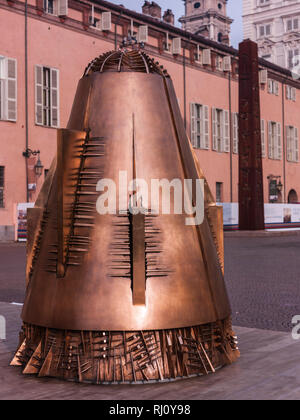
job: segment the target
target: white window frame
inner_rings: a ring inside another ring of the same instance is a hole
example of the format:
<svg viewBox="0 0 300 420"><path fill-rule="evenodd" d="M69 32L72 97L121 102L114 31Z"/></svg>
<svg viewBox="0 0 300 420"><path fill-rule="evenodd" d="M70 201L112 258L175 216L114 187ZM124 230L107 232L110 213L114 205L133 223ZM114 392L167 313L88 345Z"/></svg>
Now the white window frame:
<svg viewBox="0 0 300 420"><path fill-rule="evenodd" d="M273 94L277 96L279 96L279 82L276 81L272 79L268 79L268 93Z"/></svg>
<svg viewBox="0 0 300 420"><path fill-rule="evenodd" d="M223 57L222 57L218 55L217 54L216 61L216 69L220 71L223 71Z"/></svg>
<svg viewBox="0 0 300 420"><path fill-rule="evenodd" d="M196 62L202 65L203 64L203 60L202 49L201 50L199 43L197 46L197 51L196 56L197 54Z"/></svg>
<svg viewBox="0 0 300 420"><path fill-rule="evenodd" d="M265 158L266 156L266 132L265 121L263 118L261 121L261 142L262 154L262 158Z"/></svg>
<svg viewBox="0 0 300 420"><path fill-rule="evenodd" d="M269 121L268 124L268 155L269 159L276 160L282 160L282 138L281 123L278 123L273 121Z"/></svg>
<svg viewBox="0 0 300 420"><path fill-rule="evenodd" d="M299 65L300 47L296 47L298 48L292 48L286 51L287 68L292 71L294 67L298 67ZM292 55L292 64L290 61L290 55ZM292 65L292 66L290 65L291 63Z"/></svg>
<svg viewBox="0 0 300 420"><path fill-rule="evenodd" d="M59 128L60 124L60 74L59 69L47 66L37 65L35 67L35 124L44 127ZM49 70L50 82L48 92L50 96L49 100L50 108L50 116L45 121L44 115L45 107L48 108L44 103L44 71L45 69ZM56 74L57 85L55 88L53 85L53 78ZM38 84L38 74L39 70L41 73L41 80ZM55 106L54 102L55 94L57 102ZM38 101L39 96L41 98L41 102ZM57 120L57 124L55 124L54 120ZM55 114L58 118L54 119Z"/></svg>
<svg viewBox="0 0 300 420"><path fill-rule="evenodd" d="M292 163L296 163L299 162L299 143L298 132L298 128L289 125L287 126L286 127L286 139L287 157L287 161Z"/></svg>
<svg viewBox="0 0 300 420"><path fill-rule="evenodd" d="M299 31L299 17L291 17L286 19L286 31L288 32ZM291 23L291 29L288 28L289 24L290 21ZM295 22L297 22L297 25L295 25Z"/></svg>
<svg viewBox="0 0 300 420"><path fill-rule="evenodd" d="M17 122L18 95L17 76L18 70L17 65L17 61L15 58L0 56L0 82L1 86L0 93L0 120L4 121ZM9 73L9 69L10 65L13 65L14 76ZM10 91L14 93L14 96L9 96Z"/></svg>
<svg viewBox="0 0 300 420"><path fill-rule="evenodd" d="M239 152L239 114L234 112L232 114L232 127L233 145L233 152L234 154L238 154Z"/></svg>
<svg viewBox="0 0 300 420"><path fill-rule="evenodd" d="M212 133L213 141L212 150L221 153L230 153L230 124L229 111L218 108L212 108Z"/></svg>
<svg viewBox="0 0 300 420"><path fill-rule="evenodd" d="M269 23L259 24L258 27L258 33L257 35L258 39L263 38L269 37L272 36L272 24L271 22ZM266 32L268 32L267 30L269 27L269 33ZM262 30L263 28L263 32ZM262 32L264 33L261 33Z"/></svg>
<svg viewBox="0 0 300 420"><path fill-rule="evenodd" d="M58 14L58 1L60 0L53 0L53 12L49 11L49 0L43 0L44 13L52 15L55 16L59 15Z"/></svg>
<svg viewBox="0 0 300 420"><path fill-rule="evenodd" d="M287 85L286 88L286 99L289 100L294 101L295 103L296 99L296 96L297 92L296 88L289 85Z"/></svg>
<svg viewBox="0 0 300 420"><path fill-rule="evenodd" d="M207 105L203 105L198 103L191 103L190 106L191 130L191 141L194 148L205 150L209 150L209 108Z"/></svg>

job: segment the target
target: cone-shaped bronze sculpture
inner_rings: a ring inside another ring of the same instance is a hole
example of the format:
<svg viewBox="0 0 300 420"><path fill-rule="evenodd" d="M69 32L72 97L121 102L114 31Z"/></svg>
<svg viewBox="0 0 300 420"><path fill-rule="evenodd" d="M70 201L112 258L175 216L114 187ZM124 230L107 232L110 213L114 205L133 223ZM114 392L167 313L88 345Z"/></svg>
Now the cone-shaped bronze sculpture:
<svg viewBox="0 0 300 420"><path fill-rule="evenodd" d="M213 372L218 368L235 361L239 354L231 327L231 313L223 276L223 258L222 209L216 206L205 181L205 220L200 226L185 226L185 214L153 214L148 208L139 214L127 210L116 214L100 215L95 208L100 193L95 189L99 180L105 178L119 183L120 172L129 174L129 181L139 178L150 184L152 179L183 180L204 179L186 135L172 82L168 74L144 53L135 50L111 52L96 59L88 66L79 84L67 130L58 130L58 153L35 206L28 214L28 243L27 292L22 316L24 323L20 346L11 364L22 366L25 374L35 374L96 383L119 383L168 380ZM131 197L118 194L117 199L130 203Z"/></svg>

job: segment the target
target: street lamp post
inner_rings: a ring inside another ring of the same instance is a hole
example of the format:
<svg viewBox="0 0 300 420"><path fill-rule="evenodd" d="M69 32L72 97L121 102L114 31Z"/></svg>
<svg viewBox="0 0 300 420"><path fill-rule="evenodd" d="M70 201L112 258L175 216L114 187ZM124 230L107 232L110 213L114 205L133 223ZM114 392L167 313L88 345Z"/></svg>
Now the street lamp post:
<svg viewBox="0 0 300 420"><path fill-rule="evenodd" d="M40 150L34 151L28 148L23 152L23 156L27 159L28 159L32 156L38 156L38 158L34 168L35 168L35 175L39 178L42 174L44 166L43 166L41 161L40 158Z"/></svg>

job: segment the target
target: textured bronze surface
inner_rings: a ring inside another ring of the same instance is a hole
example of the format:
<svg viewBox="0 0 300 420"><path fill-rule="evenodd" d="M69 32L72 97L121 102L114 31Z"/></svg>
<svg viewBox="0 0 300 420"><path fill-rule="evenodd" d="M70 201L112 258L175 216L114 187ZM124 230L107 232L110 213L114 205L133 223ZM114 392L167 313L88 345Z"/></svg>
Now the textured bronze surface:
<svg viewBox="0 0 300 420"><path fill-rule="evenodd" d="M239 54L239 226L240 230L261 230L265 229L264 212L263 177L262 157L261 134L260 101L257 44L249 40L240 43Z"/></svg>
<svg viewBox="0 0 300 420"><path fill-rule="evenodd" d="M28 287L22 315L24 323L24 343L18 355L28 374L34 371L32 359L39 359L35 373L97 383L137 381L150 379L159 380L209 372L236 359L238 352L230 323L231 312L223 276L224 264L224 251L221 209L216 206L185 131L172 82L166 72L145 54L138 51L119 51L106 54L94 60L88 67L79 84L67 130L58 130L58 154L31 218L36 233L31 235L28 263ZM160 207L158 214L154 214L140 202L135 202L129 193L116 199L126 199L129 210L115 214L100 215L95 209L99 193L95 188L100 179L111 179L119 186L119 171L127 171L128 182L143 178L150 186L153 179L205 180L205 220L200 226L185 226L186 215L163 214ZM108 341L106 357L110 360L103 364L101 352L95 352L102 333ZM68 345L72 347L69 377L64 372ZM130 206L144 209L142 214L136 215L129 212ZM192 351L184 351L189 340L193 340ZM84 367L92 364L86 377ZM151 345L158 351L153 357ZM129 343L137 340L136 348Z"/></svg>
<svg viewBox="0 0 300 420"><path fill-rule="evenodd" d="M189 377L197 375L208 375L224 365L233 363L239 355L236 345L236 338L231 328L230 320L211 324L174 330L123 332L116 332L100 331L96 332L76 331L66 331L42 328L24 324L20 347L11 365L23 367L23 374L35 374L41 377L52 377L81 382L89 382L97 384L116 383L144 383L154 381L165 381Z"/></svg>

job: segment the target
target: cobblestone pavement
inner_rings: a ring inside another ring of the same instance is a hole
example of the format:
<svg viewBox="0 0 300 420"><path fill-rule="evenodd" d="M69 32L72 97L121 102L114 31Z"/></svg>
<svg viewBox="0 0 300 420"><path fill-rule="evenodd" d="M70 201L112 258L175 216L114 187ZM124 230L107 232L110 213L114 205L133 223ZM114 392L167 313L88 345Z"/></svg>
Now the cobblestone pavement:
<svg viewBox="0 0 300 420"><path fill-rule="evenodd" d="M292 327L291 321L294 315L300 314L300 236L289 236L289 237L237 238L225 238L225 251L226 281L232 305L234 325L251 328L265 329L290 332ZM23 302L24 298L25 246L16 244L0 244L0 302Z"/></svg>
<svg viewBox="0 0 300 420"><path fill-rule="evenodd" d="M225 276L233 311L233 324L239 326L280 331L291 331L292 327L291 321L294 316L300 314L300 236L283 237L247 238L226 238L225 256L226 264L226 272Z"/></svg>
<svg viewBox="0 0 300 420"><path fill-rule="evenodd" d="M16 244L12 243L10 244L0 243L0 302L15 302L20 303L24 301L25 270L26 250L26 246L23 244Z"/></svg>

